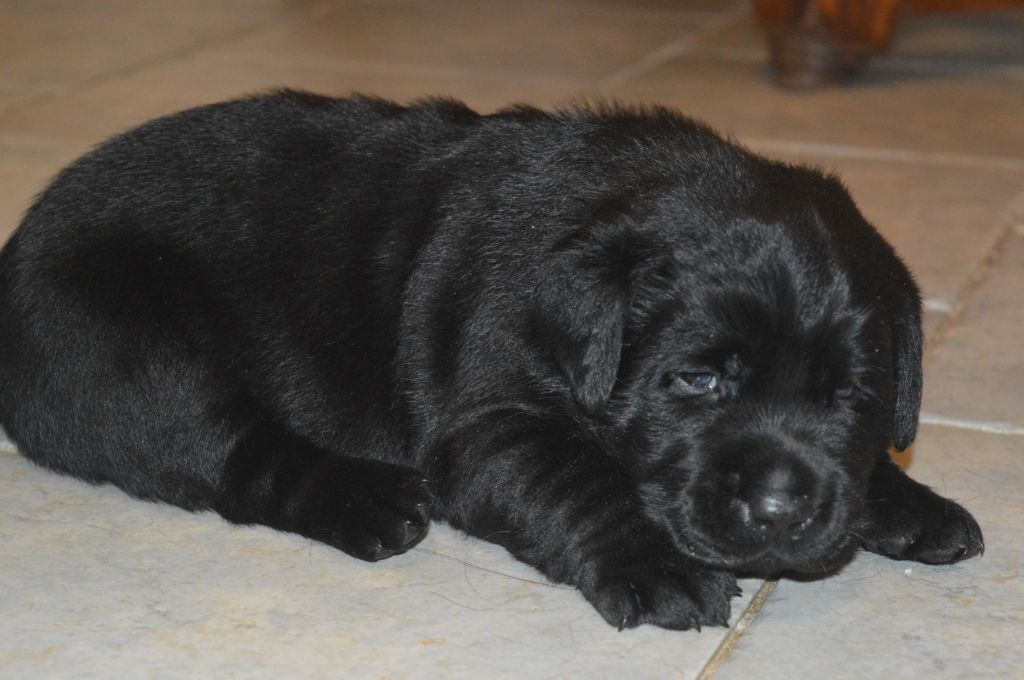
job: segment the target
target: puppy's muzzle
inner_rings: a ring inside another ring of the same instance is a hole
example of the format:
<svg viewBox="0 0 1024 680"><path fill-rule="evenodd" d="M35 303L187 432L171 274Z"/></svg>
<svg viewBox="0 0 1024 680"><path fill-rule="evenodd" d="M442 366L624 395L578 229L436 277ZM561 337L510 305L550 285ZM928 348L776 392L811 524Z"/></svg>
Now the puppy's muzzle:
<svg viewBox="0 0 1024 680"><path fill-rule="evenodd" d="M696 531L697 543L709 550L708 559L733 566L772 571L789 569L804 570L808 564L815 565L820 556L829 552L837 536L836 526L837 514L836 480L814 460L822 455L809 446L796 443L789 437L762 434L756 437L744 437L724 443L709 455L710 466L703 470L698 483L691 528Z"/></svg>

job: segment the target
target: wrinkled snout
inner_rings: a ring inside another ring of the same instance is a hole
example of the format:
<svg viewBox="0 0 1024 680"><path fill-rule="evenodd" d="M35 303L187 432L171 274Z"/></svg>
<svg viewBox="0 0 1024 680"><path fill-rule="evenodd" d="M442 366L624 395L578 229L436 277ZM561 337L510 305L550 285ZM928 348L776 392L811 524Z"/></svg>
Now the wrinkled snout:
<svg viewBox="0 0 1024 680"><path fill-rule="evenodd" d="M827 454L810 446L795 443L787 437L762 435L733 440L708 453L696 484L691 521L697 544L708 548L708 558L739 568L772 571L791 569L805 570L817 568L823 558L846 533L837 527L843 522L838 501L841 472L829 462Z"/></svg>

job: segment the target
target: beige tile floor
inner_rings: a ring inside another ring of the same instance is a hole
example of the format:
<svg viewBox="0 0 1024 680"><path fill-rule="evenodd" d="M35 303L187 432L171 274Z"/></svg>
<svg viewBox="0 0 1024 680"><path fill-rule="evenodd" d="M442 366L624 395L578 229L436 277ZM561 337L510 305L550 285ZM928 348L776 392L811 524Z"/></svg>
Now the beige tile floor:
<svg viewBox="0 0 1024 680"><path fill-rule="evenodd" d="M745 2L708 0L350 1L282 0L9 0L0 4L0 242L6 239L33 195L60 166L109 134L162 113L282 84L338 94L357 90L405 100L432 94L455 95L486 111L514 101L548 105L594 95L666 103L695 115L761 152L840 172L867 215L890 238L914 269L927 296L929 342L922 435L909 455L911 473L973 508L987 534L986 556L948 569L897 563L864 554L832 580L746 584L729 628L682 634L646 628L620 633L606 627L574 591L552 585L496 548L439 527L412 553L371 567L296 537L131 500L114 489L91 487L35 469L4 443L0 451L0 677L546 677L895 678L1024 677L1024 414L1024 11L908 19L890 53L852 87L797 94L777 91L766 78L761 43Z"/></svg>

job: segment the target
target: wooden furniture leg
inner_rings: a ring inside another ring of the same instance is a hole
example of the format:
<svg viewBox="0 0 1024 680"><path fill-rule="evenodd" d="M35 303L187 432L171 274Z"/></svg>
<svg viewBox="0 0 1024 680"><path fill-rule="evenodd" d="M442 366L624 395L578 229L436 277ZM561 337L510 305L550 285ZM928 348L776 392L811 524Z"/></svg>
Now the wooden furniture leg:
<svg viewBox="0 0 1024 680"><path fill-rule="evenodd" d="M758 18L767 33L772 64L777 82L786 88L810 88L852 77L865 66L871 55L883 49L889 40L901 0L757 0L756 7Z"/></svg>
<svg viewBox="0 0 1024 680"><path fill-rule="evenodd" d="M846 79L855 75L866 65L871 56L885 49L893 32L898 16L903 13L982 11L1008 7L1024 7L1024 0L756 0L757 17L767 33L772 64L776 80L781 86L792 88L809 88Z"/></svg>

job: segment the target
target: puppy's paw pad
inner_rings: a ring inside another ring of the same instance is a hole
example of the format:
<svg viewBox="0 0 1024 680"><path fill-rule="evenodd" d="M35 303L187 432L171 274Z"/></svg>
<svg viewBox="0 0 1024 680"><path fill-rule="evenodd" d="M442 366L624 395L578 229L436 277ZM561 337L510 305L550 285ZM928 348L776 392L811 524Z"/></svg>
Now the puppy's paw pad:
<svg viewBox="0 0 1024 680"><path fill-rule="evenodd" d="M728 573L690 566L684 568L666 569L655 567L628 568L601 579L593 590L584 594L608 623L621 630L647 623L674 630L700 629L706 625L727 626L731 608L730 599L739 594L734 575Z"/></svg>

